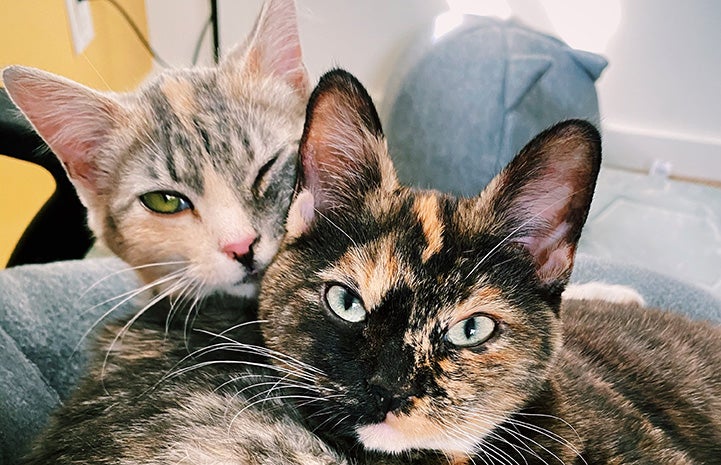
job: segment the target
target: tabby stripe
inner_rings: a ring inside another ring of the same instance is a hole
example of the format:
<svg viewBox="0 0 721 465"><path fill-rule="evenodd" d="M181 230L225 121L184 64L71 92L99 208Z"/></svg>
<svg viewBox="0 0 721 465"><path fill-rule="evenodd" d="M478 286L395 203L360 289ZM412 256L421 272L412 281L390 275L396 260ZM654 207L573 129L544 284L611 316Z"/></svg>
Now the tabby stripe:
<svg viewBox="0 0 721 465"><path fill-rule="evenodd" d="M422 253L422 260L425 264L430 258L430 257L439 252L443 246L443 238L444 226L440 216L438 200L436 196L431 194L431 195L418 196L414 201L413 208L422 227L427 246Z"/></svg>

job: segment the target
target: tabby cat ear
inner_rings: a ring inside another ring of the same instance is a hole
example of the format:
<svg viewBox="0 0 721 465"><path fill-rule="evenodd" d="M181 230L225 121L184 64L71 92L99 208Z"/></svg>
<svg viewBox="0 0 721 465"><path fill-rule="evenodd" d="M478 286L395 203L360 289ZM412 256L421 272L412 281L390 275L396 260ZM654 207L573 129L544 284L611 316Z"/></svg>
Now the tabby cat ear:
<svg viewBox="0 0 721 465"><path fill-rule="evenodd" d="M356 211L363 202L366 194L377 189L393 189L397 184L397 178L388 154L379 117L370 96L357 79L346 71L338 69L325 74L313 92L307 107L305 127L300 146L301 169L299 183L303 190L292 207L289 219L289 234L300 234L310 223L317 212L323 213L338 210Z"/></svg>
<svg viewBox="0 0 721 465"><path fill-rule="evenodd" d="M295 4L293 0L267 0L263 5L252 31L244 43L234 48L223 61L226 66L240 66L263 75L276 75L282 79L305 98L310 90L309 78L303 62L302 57Z"/></svg>
<svg viewBox="0 0 721 465"><path fill-rule="evenodd" d="M81 198L85 203L102 189L105 173L99 165L99 155L111 132L122 124L125 113L119 102L107 95L95 91L80 84L50 73L31 68L19 66L12 66L3 70L2 75L4 86L12 100L30 122L38 133L62 162L70 178L75 185Z"/></svg>
<svg viewBox="0 0 721 465"><path fill-rule="evenodd" d="M560 292L570 276L577 244L590 207L601 159L601 144L599 132L589 123L578 120L571 120L559 124L545 131L532 140L498 176L494 178L480 196L482 208L490 209L489 214L498 235L525 248L531 254L539 280L554 292Z"/></svg>

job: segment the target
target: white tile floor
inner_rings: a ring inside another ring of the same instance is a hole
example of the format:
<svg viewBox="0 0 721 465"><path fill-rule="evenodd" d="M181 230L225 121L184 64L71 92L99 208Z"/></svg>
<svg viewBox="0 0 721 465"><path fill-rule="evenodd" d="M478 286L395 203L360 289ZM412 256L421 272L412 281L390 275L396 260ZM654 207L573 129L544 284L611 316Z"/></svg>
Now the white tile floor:
<svg viewBox="0 0 721 465"><path fill-rule="evenodd" d="M697 184L672 180L608 168L602 168L591 210L579 247L578 251L645 267L701 287L721 298L721 189Z"/></svg>

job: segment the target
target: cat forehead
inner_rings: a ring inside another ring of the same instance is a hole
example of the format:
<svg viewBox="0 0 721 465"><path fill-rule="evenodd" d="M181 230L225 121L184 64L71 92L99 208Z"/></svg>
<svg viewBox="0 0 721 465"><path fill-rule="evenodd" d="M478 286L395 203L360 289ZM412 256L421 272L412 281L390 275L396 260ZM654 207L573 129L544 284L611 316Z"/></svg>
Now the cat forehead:
<svg viewBox="0 0 721 465"><path fill-rule="evenodd" d="M222 113L226 116L245 112L260 115L270 112L275 119L280 115L293 118L303 114L305 102L284 82L272 75L264 76L221 67L215 68L198 68L167 70L151 79L138 90L137 101L154 100L161 96L177 114L189 116L210 111Z"/></svg>
<svg viewBox="0 0 721 465"><path fill-rule="evenodd" d="M272 158L289 160L295 152L302 125L302 102L291 93L280 92L281 97L273 97L273 80L254 78L250 83L224 70L200 69L167 71L151 80L135 94L128 97L132 117L129 128L122 128L117 132L128 141L120 152L118 166L126 178L133 174L189 186L201 192L203 181L202 175L208 165L225 174L228 179L239 187L246 187L261 167Z"/></svg>
<svg viewBox="0 0 721 465"><path fill-rule="evenodd" d="M365 209L378 221L371 225L359 225L349 234L350 242L348 247L322 276L326 281L340 281L357 288L369 311L380 305L390 291L403 287L416 290L426 286L437 295L464 289L453 299L462 300L475 294L474 307L480 306L480 298L485 299L491 304L499 301L500 291L480 274L469 272L478 261L482 250L473 248L478 238L484 234L483 213L474 199L459 199L433 191L402 190L390 195L386 193L366 198ZM490 248L493 242L489 239L486 248Z"/></svg>

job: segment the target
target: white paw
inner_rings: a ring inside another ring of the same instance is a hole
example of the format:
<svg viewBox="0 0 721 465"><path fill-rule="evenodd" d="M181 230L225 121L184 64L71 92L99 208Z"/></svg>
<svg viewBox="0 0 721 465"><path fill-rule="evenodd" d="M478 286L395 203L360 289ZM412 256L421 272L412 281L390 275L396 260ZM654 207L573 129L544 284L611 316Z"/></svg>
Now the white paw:
<svg viewBox="0 0 721 465"><path fill-rule="evenodd" d="M602 300L615 303L626 304L636 304L640 306L645 306L645 300L639 292L629 286L604 283L595 281L582 284L572 284L567 287L562 295L562 299L591 300Z"/></svg>

